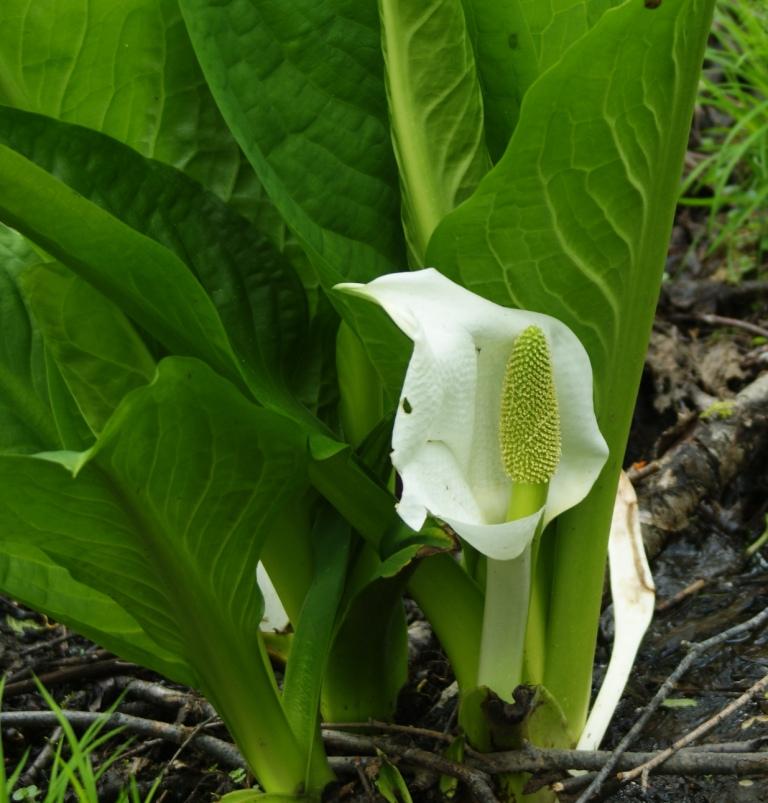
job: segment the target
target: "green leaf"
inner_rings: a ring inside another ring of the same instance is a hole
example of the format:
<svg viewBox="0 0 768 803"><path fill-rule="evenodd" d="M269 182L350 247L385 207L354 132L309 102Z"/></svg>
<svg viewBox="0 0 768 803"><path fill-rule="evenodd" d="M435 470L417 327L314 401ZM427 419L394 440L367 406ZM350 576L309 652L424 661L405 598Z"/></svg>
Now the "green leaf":
<svg viewBox="0 0 768 803"><path fill-rule="evenodd" d="M615 6L622 4L626 0L553 0L543 3L538 0L513 0L519 6L525 20L536 51L538 63L538 72L543 72L558 61L568 49L594 26L606 11Z"/></svg>
<svg viewBox="0 0 768 803"><path fill-rule="evenodd" d="M322 711L326 721L363 722L373 719L388 721L394 716L398 693L407 680L407 628L402 600L406 582L405 573L388 577L383 572L406 566L418 549L404 550L385 564L378 559L372 549L367 546L359 553L349 581L343 604L344 613L334 639L322 692Z"/></svg>
<svg viewBox="0 0 768 803"><path fill-rule="evenodd" d="M344 587L351 545L349 525L330 509L324 508L318 516L313 537L316 559L316 570L312 584L307 593L292 643L283 689L283 703L286 715L300 743L309 744L319 739L319 706L325 670L332 644L338 609ZM316 741L316 748L322 756L322 742Z"/></svg>
<svg viewBox="0 0 768 803"><path fill-rule="evenodd" d="M93 445L94 439L94 433L79 408L77 402L65 381L60 368L48 347L45 348L45 363L51 412L59 435L59 444L50 445L49 449L59 447L65 450L74 451L82 451Z"/></svg>
<svg viewBox="0 0 768 803"><path fill-rule="evenodd" d="M423 266L427 244L434 229L445 215L472 193L490 165L484 139L482 102L472 49L460 0L435 0L416 4L407 0L379 0L387 91L393 142L399 167L403 198L403 217L406 236L413 265Z"/></svg>
<svg viewBox="0 0 768 803"><path fill-rule="evenodd" d="M386 113L376 4L347 0L333 0L319 4L313 0L277 4L270 0L181 0L180 4L196 53L222 113L277 208L308 250L315 264L339 276L363 281L405 263L401 232L398 223L399 197ZM336 282L324 278L326 288Z"/></svg>
<svg viewBox="0 0 768 803"><path fill-rule="evenodd" d="M62 4L47 0L30 5L26 0L5 0L0 8L0 103L39 113L98 130L122 141L142 154L181 168L225 200L241 194L252 175L212 98L194 54L176 0L95 0ZM257 184L247 190L251 204L263 194Z"/></svg>
<svg viewBox="0 0 768 803"><path fill-rule="evenodd" d="M80 632L111 651L183 683L190 684L194 682L192 670L181 660L152 641L133 618L110 597L74 580L67 570L50 560L40 549L24 543L16 543L3 539L0 554L0 586L5 594Z"/></svg>
<svg viewBox="0 0 768 803"><path fill-rule="evenodd" d="M231 374L234 360L223 329L213 306L192 275L180 260L160 245L123 224L8 147L0 144L0 212L6 221L63 261L108 295L123 296L121 305L171 349L180 352L198 352L217 366L224 366Z"/></svg>
<svg viewBox="0 0 768 803"><path fill-rule="evenodd" d="M482 89L486 139L491 156L495 162L504 152L516 124L523 96L538 74L538 58L525 14L519 0L501 3L496 0L463 0L468 26L473 42L477 67Z"/></svg>
<svg viewBox="0 0 768 803"><path fill-rule="evenodd" d="M47 346L55 357L57 364L83 415L94 433L99 433L124 396L131 390L150 381L154 376L156 367L154 360L132 325L119 309L90 285L56 262L28 267L21 275L21 285L43 334Z"/></svg>
<svg viewBox="0 0 768 803"><path fill-rule="evenodd" d="M413 801L406 783L398 768L387 759L384 753L377 749L377 754L381 763L378 774L375 781L376 787L379 792L385 799L389 803L413 803Z"/></svg>
<svg viewBox="0 0 768 803"><path fill-rule="evenodd" d="M0 109L0 140L133 229L157 241L192 269L215 306L239 357L253 369L265 395L281 392L274 386L281 374L292 380L301 362L296 359L306 337L306 303L301 285L286 259L243 218L175 169L139 156L134 151L98 133L13 109ZM91 275L84 276L130 313L130 306L122 303L128 292L122 287L109 290ZM177 282L180 291L194 283L185 277ZM142 290L148 299L152 297L146 286ZM83 218L81 231L90 219Z"/></svg>
<svg viewBox="0 0 768 803"><path fill-rule="evenodd" d="M502 3L492 0L463 0L474 47L483 94L486 133L489 149L494 160L498 159L504 151L516 125L523 97L539 74L558 61L568 48L589 30L606 10L624 0L553 0L543 3L538 0L512 0Z"/></svg>
<svg viewBox="0 0 768 803"><path fill-rule="evenodd" d="M0 453L33 453L40 450L60 448L62 443L51 413L48 391L44 347L38 330L31 318L19 286L18 278L25 265L34 263L38 259L19 234L0 225Z"/></svg>
<svg viewBox="0 0 768 803"><path fill-rule="evenodd" d="M0 457L0 534L15 543L23 539L66 568L76 580L111 597L136 620L152 641L193 668L195 682L216 706L262 783L278 792L295 791L305 775L307 746L299 746L284 716L259 634L263 601L254 577L261 547L281 509L307 489L305 441L300 430L284 418L248 403L234 387L197 360L172 357L160 363L155 381L128 394L112 417L92 450L82 454L57 453L36 457Z"/></svg>
<svg viewBox="0 0 768 803"><path fill-rule="evenodd" d="M244 372L231 348L216 309L193 275L176 256L153 240L137 232L75 193L49 174L7 147L0 145L0 215L6 222L25 234L120 305L122 309L172 352L201 358L221 373L239 383ZM250 384L255 385L262 400L272 399L269 377L259 376L250 371L247 375ZM290 407L290 401L281 399L276 406Z"/></svg>

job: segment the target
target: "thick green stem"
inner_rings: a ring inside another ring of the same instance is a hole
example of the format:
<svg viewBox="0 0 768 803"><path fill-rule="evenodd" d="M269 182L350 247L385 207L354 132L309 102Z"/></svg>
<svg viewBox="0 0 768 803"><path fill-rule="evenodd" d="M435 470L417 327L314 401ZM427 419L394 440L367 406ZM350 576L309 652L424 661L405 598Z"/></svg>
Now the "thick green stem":
<svg viewBox="0 0 768 803"><path fill-rule="evenodd" d="M542 685L544 681L549 596L551 584L553 534L548 530L537 537L532 545L531 589L528 618L525 639L523 682L530 685Z"/></svg>
<svg viewBox="0 0 768 803"><path fill-rule="evenodd" d="M357 447L371 431L381 419L384 413L384 400L381 382L362 343L357 335L348 324L342 321L338 331L336 345L336 361L340 395L339 410L345 438L353 447Z"/></svg>
<svg viewBox="0 0 768 803"><path fill-rule="evenodd" d="M517 559L502 561L487 558L485 602L478 674L478 685L489 687L505 700L512 701L512 692L522 681L525 638L529 607L531 580L531 546L530 543ZM542 508L546 500L548 483L513 483L506 519L511 521L529 516Z"/></svg>
<svg viewBox="0 0 768 803"><path fill-rule="evenodd" d="M519 557L513 560L501 561L488 559L487 564L485 603L478 674L478 684L493 689L503 700L512 701L512 692L522 681L523 656L530 590L531 550L529 545Z"/></svg>
<svg viewBox="0 0 768 803"><path fill-rule="evenodd" d="M323 756L311 764L308 790L304 788L311 745L299 745L285 715L264 650L260 643L256 655L247 650L241 634L233 634L229 642L233 646L227 655L213 654L206 656L206 675L203 690L222 717L246 760L264 789L269 792L291 795L303 792L319 792L333 778Z"/></svg>
<svg viewBox="0 0 768 803"><path fill-rule="evenodd" d="M589 705L593 662L603 588L608 538L620 466L613 457L605 467L589 496L578 506L562 515L557 521L555 550L548 622L544 684L560 705L567 721L570 739L575 744L585 724Z"/></svg>
<svg viewBox="0 0 768 803"><path fill-rule="evenodd" d="M477 687L477 658L480 649L483 603L480 589L450 554L439 554L423 559L409 579L408 590L425 614L448 657L462 693Z"/></svg>
<svg viewBox="0 0 768 803"><path fill-rule="evenodd" d="M402 600L404 582L401 577L375 580L353 600L337 633L329 656L321 703L323 717L329 722L366 722L370 720L389 720L394 716L398 693L407 680L407 627Z"/></svg>
<svg viewBox="0 0 768 803"><path fill-rule="evenodd" d="M378 548L380 541L397 523L394 498L380 486L356 460L348 448L329 456L319 456L309 461L309 476L313 485L351 525L362 536L374 547Z"/></svg>

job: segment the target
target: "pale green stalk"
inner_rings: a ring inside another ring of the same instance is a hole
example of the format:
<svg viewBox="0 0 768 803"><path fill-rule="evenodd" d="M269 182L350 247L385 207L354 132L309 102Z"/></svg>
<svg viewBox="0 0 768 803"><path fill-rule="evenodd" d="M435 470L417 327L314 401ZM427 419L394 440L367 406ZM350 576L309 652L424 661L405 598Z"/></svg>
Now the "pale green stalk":
<svg viewBox="0 0 768 803"><path fill-rule="evenodd" d="M532 565L532 547L530 543L517 559L502 561L488 558L486 566L486 587L478 679L479 685L490 687L505 700L512 701L512 692L523 680L523 663L530 598ZM509 521L534 514L543 507L546 500L547 484L520 484L513 485L507 516Z"/></svg>

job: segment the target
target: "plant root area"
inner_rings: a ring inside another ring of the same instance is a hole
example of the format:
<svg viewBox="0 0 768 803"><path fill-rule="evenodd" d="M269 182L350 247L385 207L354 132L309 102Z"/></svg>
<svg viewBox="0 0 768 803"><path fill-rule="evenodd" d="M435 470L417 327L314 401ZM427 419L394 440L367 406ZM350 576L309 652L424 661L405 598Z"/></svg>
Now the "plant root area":
<svg viewBox="0 0 768 803"><path fill-rule="evenodd" d="M759 251L734 283L723 253L707 251L701 218L684 209L678 216L625 463L638 495L642 527L657 589L657 612L601 751L580 757L530 750L512 757L520 768L534 770L528 789L555 786L562 801L585 800L755 803L768 800L768 627L760 614L768 608L768 442L768 278ZM2 704L2 733L7 773L27 754L14 800L44 800L63 731L33 681L41 680L80 734L102 711L115 710L103 733L119 726L119 733L93 749L92 762L97 771L114 758L99 779L99 800L109 803L132 778L142 801L156 778L162 777L154 800L163 803L207 803L228 792L249 786L250 777L212 708L196 694L117 657L8 599L0 599L0 664L7 679ZM384 756L402 772L415 803L443 800L438 783L453 777L455 801L493 802L492 777L498 766L470 755L462 766L445 759L444 751L456 729L456 694L450 669L426 621L409 602L411 666L409 683L401 695L396 725L372 722L363 734L339 725L323 732L339 781L327 798L334 801L383 801L375 783ZM646 722L598 789L585 795L588 786L657 695ZM612 637L610 594L606 592L595 663L596 689L608 662ZM633 775L632 771L681 739L684 743L664 763ZM690 664L673 684L667 681L684 658ZM573 777L566 770L579 767L587 773Z"/></svg>

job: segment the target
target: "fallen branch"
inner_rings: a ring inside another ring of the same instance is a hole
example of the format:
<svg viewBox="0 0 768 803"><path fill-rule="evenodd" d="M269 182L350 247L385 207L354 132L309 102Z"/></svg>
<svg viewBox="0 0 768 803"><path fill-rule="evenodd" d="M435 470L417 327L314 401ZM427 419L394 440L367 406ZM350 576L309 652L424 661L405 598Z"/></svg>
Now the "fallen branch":
<svg viewBox="0 0 768 803"><path fill-rule="evenodd" d="M678 751L710 731L757 695L768 687L768 673L738 698L726 706L713 716L676 741L669 747L651 759L644 762L630 771L619 773L618 780L627 781L642 775L644 783L649 773L654 769L665 762Z"/></svg>
<svg viewBox="0 0 768 803"><path fill-rule="evenodd" d="M521 750L487 754L471 753L464 764L451 761L438 754L407 744L398 743L393 738L324 729L322 735L327 748L342 753L328 758L335 772L356 774L359 768L375 762L377 750L410 766L457 778L465 785L477 803L499 803L492 790L492 777L501 773L518 772L565 771L569 769L597 770L611 764L613 769L630 769L655 759L660 752L628 752L618 757L610 751L595 751L540 749L529 745ZM61 713L74 728L86 728L101 720L106 728L121 728L127 732L184 746L192 745L227 769L248 769L245 761L235 746L229 742L200 732L205 723L194 727L172 724L119 713L108 715L91 712L65 710ZM664 761L660 772L685 775L708 774L768 774L768 752L751 752L762 744L761 739L746 742L683 748ZM5 727L51 728L59 724L57 714L49 711L0 712L0 726ZM417 728L411 736L434 739L436 733ZM567 784L558 782L552 787L557 791Z"/></svg>
<svg viewBox="0 0 768 803"><path fill-rule="evenodd" d="M408 763L456 778L466 785L478 803L499 803L492 789L490 775L487 769L472 766L451 761L440 755L409 745L400 744L390 739L373 736L323 729L322 734L326 747L358 755L375 754L378 749L389 757L396 757Z"/></svg>
<svg viewBox="0 0 768 803"><path fill-rule="evenodd" d="M630 730L615 748L612 756L578 800L577 803L586 803L598 792L602 784L617 767L623 754L640 734L648 721L674 689L678 681L701 654L732 639L760 628L768 621L768 607L750 619L734 626L704 641L691 645L687 654L662 685Z"/></svg>
<svg viewBox="0 0 768 803"><path fill-rule="evenodd" d="M40 674L37 679L46 686L50 686L84 678L101 677L123 672L133 669L141 669L137 665L113 658L82 662L74 666L69 666L46 673ZM6 699L15 695L31 691L38 687L34 677L9 683L4 688L3 695Z"/></svg>
<svg viewBox="0 0 768 803"><path fill-rule="evenodd" d="M197 732L195 727L171 724L120 713L107 714L92 712L63 710L59 712L45 711L0 712L0 726L22 728L26 727L49 728L59 725L59 716L63 716L74 728L86 728L99 721L104 721L104 727L121 728L128 732L151 738L161 738L166 741L180 745L184 744L192 737L190 743L229 769L247 768L245 761L235 746L224 740Z"/></svg>

